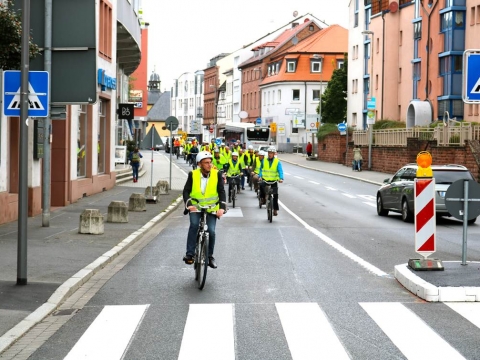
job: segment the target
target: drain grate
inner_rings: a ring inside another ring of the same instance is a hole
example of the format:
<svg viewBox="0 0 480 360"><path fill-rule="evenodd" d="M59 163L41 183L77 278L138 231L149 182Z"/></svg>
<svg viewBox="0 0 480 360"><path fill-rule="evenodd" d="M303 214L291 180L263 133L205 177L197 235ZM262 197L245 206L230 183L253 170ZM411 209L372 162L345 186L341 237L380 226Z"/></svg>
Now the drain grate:
<svg viewBox="0 0 480 360"><path fill-rule="evenodd" d="M62 310L59 310L53 313L53 316L66 316L75 314L78 310L79 309L66 309Z"/></svg>

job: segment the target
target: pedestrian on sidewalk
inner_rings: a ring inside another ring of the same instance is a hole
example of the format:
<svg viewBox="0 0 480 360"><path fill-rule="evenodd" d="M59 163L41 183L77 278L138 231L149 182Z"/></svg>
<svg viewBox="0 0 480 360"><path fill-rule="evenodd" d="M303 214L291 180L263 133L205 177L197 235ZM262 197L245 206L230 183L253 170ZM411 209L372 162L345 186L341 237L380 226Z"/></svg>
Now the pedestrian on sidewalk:
<svg viewBox="0 0 480 360"><path fill-rule="evenodd" d="M306 146L306 152L308 157L311 157L312 153L313 146L312 146L311 142L308 142Z"/></svg>
<svg viewBox="0 0 480 360"><path fill-rule="evenodd" d="M361 171L361 167L363 159L361 152L361 150L358 146L356 144L353 150L354 155L353 158L353 165L352 170L357 171Z"/></svg>
<svg viewBox="0 0 480 360"><path fill-rule="evenodd" d="M142 155L139 151L138 147L136 147L132 153L131 151L129 158L133 173L133 181L135 184L138 180L138 171L140 163L140 159L144 157Z"/></svg>

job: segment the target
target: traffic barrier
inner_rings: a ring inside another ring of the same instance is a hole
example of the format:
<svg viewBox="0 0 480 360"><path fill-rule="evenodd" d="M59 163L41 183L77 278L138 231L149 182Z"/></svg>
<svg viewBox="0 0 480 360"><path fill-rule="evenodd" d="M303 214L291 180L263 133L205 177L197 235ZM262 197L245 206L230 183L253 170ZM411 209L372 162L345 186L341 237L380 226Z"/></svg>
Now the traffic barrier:
<svg viewBox="0 0 480 360"><path fill-rule="evenodd" d="M416 178L415 181L414 191L415 207L415 251L426 258L436 251L436 227L435 204L435 182L434 178Z"/></svg>
<svg viewBox="0 0 480 360"><path fill-rule="evenodd" d="M85 209L80 216L79 233L84 234L104 234L104 218L98 209Z"/></svg>
<svg viewBox="0 0 480 360"><path fill-rule="evenodd" d="M146 199L144 195L139 193L134 193L130 196L129 201L129 206L128 210L131 211L146 211Z"/></svg>
<svg viewBox="0 0 480 360"><path fill-rule="evenodd" d="M116 223L128 223L128 209L126 203L122 201L113 201L109 204L108 209L107 218L107 222Z"/></svg>

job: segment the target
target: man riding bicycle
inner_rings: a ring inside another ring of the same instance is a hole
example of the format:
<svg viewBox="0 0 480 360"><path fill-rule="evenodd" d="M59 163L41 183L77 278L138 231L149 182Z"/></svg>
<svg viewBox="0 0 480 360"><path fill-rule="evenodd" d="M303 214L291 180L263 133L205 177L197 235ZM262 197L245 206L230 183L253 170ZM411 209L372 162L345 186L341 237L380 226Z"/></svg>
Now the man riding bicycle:
<svg viewBox="0 0 480 360"><path fill-rule="evenodd" d="M232 158L228 161L227 174L227 180L229 185L228 196L228 202L231 202L231 195L233 187L233 186L237 186L238 191L240 191L240 179L237 177L236 179L232 179L232 176L236 176L241 174L242 170L242 167L238 158L238 153L236 152L232 152Z"/></svg>
<svg viewBox="0 0 480 360"><path fill-rule="evenodd" d="M275 157L276 151L275 147L270 146L267 150L269 156L263 160L263 163L260 168L259 177L259 181L263 180L268 181L277 181L282 184L283 180L283 169L281 164L279 160ZM278 182L271 185L272 189L275 189L273 193L273 215L277 217L279 208L278 203ZM265 188L266 184L262 181L260 184L260 196L265 204Z"/></svg>
<svg viewBox="0 0 480 360"><path fill-rule="evenodd" d="M257 193L258 189L259 177L260 169L263 164L263 160L266 154L263 150L262 150L258 152L258 154L255 159L255 163L253 171L251 172L252 176L252 180L254 188L254 189Z"/></svg>
<svg viewBox="0 0 480 360"><path fill-rule="evenodd" d="M190 225L187 239L186 254L182 260L189 265L193 264L195 251L197 232L201 214L195 205L196 204L186 203L188 199L197 199L201 206L217 203L217 206L208 210L207 220L207 224L209 236L209 247L208 251L209 259L209 267L213 268L217 268L216 262L213 256L215 243L215 228L217 218L221 218L226 210L225 200L226 198L222 176L218 170L212 169L212 156L209 152L203 151L197 154L197 160L198 168L189 172L188 177L183 192L183 197L186 207L185 214L189 212L190 221Z"/></svg>
<svg viewBox="0 0 480 360"><path fill-rule="evenodd" d="M255 163L256 157L254 153L253 146L249 144L248 151L243 154L243 163L245 167L244 171L243 169L244 175L244 179L245 177L247 181L247 185L249 185L251 180L250 178L250 174L254 168L255 167ZM242 182L242 188L244 183L245 182Z"/></svg>

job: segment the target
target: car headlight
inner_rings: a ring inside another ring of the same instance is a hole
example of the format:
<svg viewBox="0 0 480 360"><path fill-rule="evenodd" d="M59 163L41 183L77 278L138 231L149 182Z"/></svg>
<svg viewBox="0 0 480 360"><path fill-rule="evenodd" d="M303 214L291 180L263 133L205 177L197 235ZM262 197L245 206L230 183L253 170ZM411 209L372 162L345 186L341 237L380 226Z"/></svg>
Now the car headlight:
<svg viewBox="0 0 480 360"><path fill-rule="evenodd" d="M441 198L445 198L445 196L446 192L444 191L438 191L438 193Z"/></svg>

